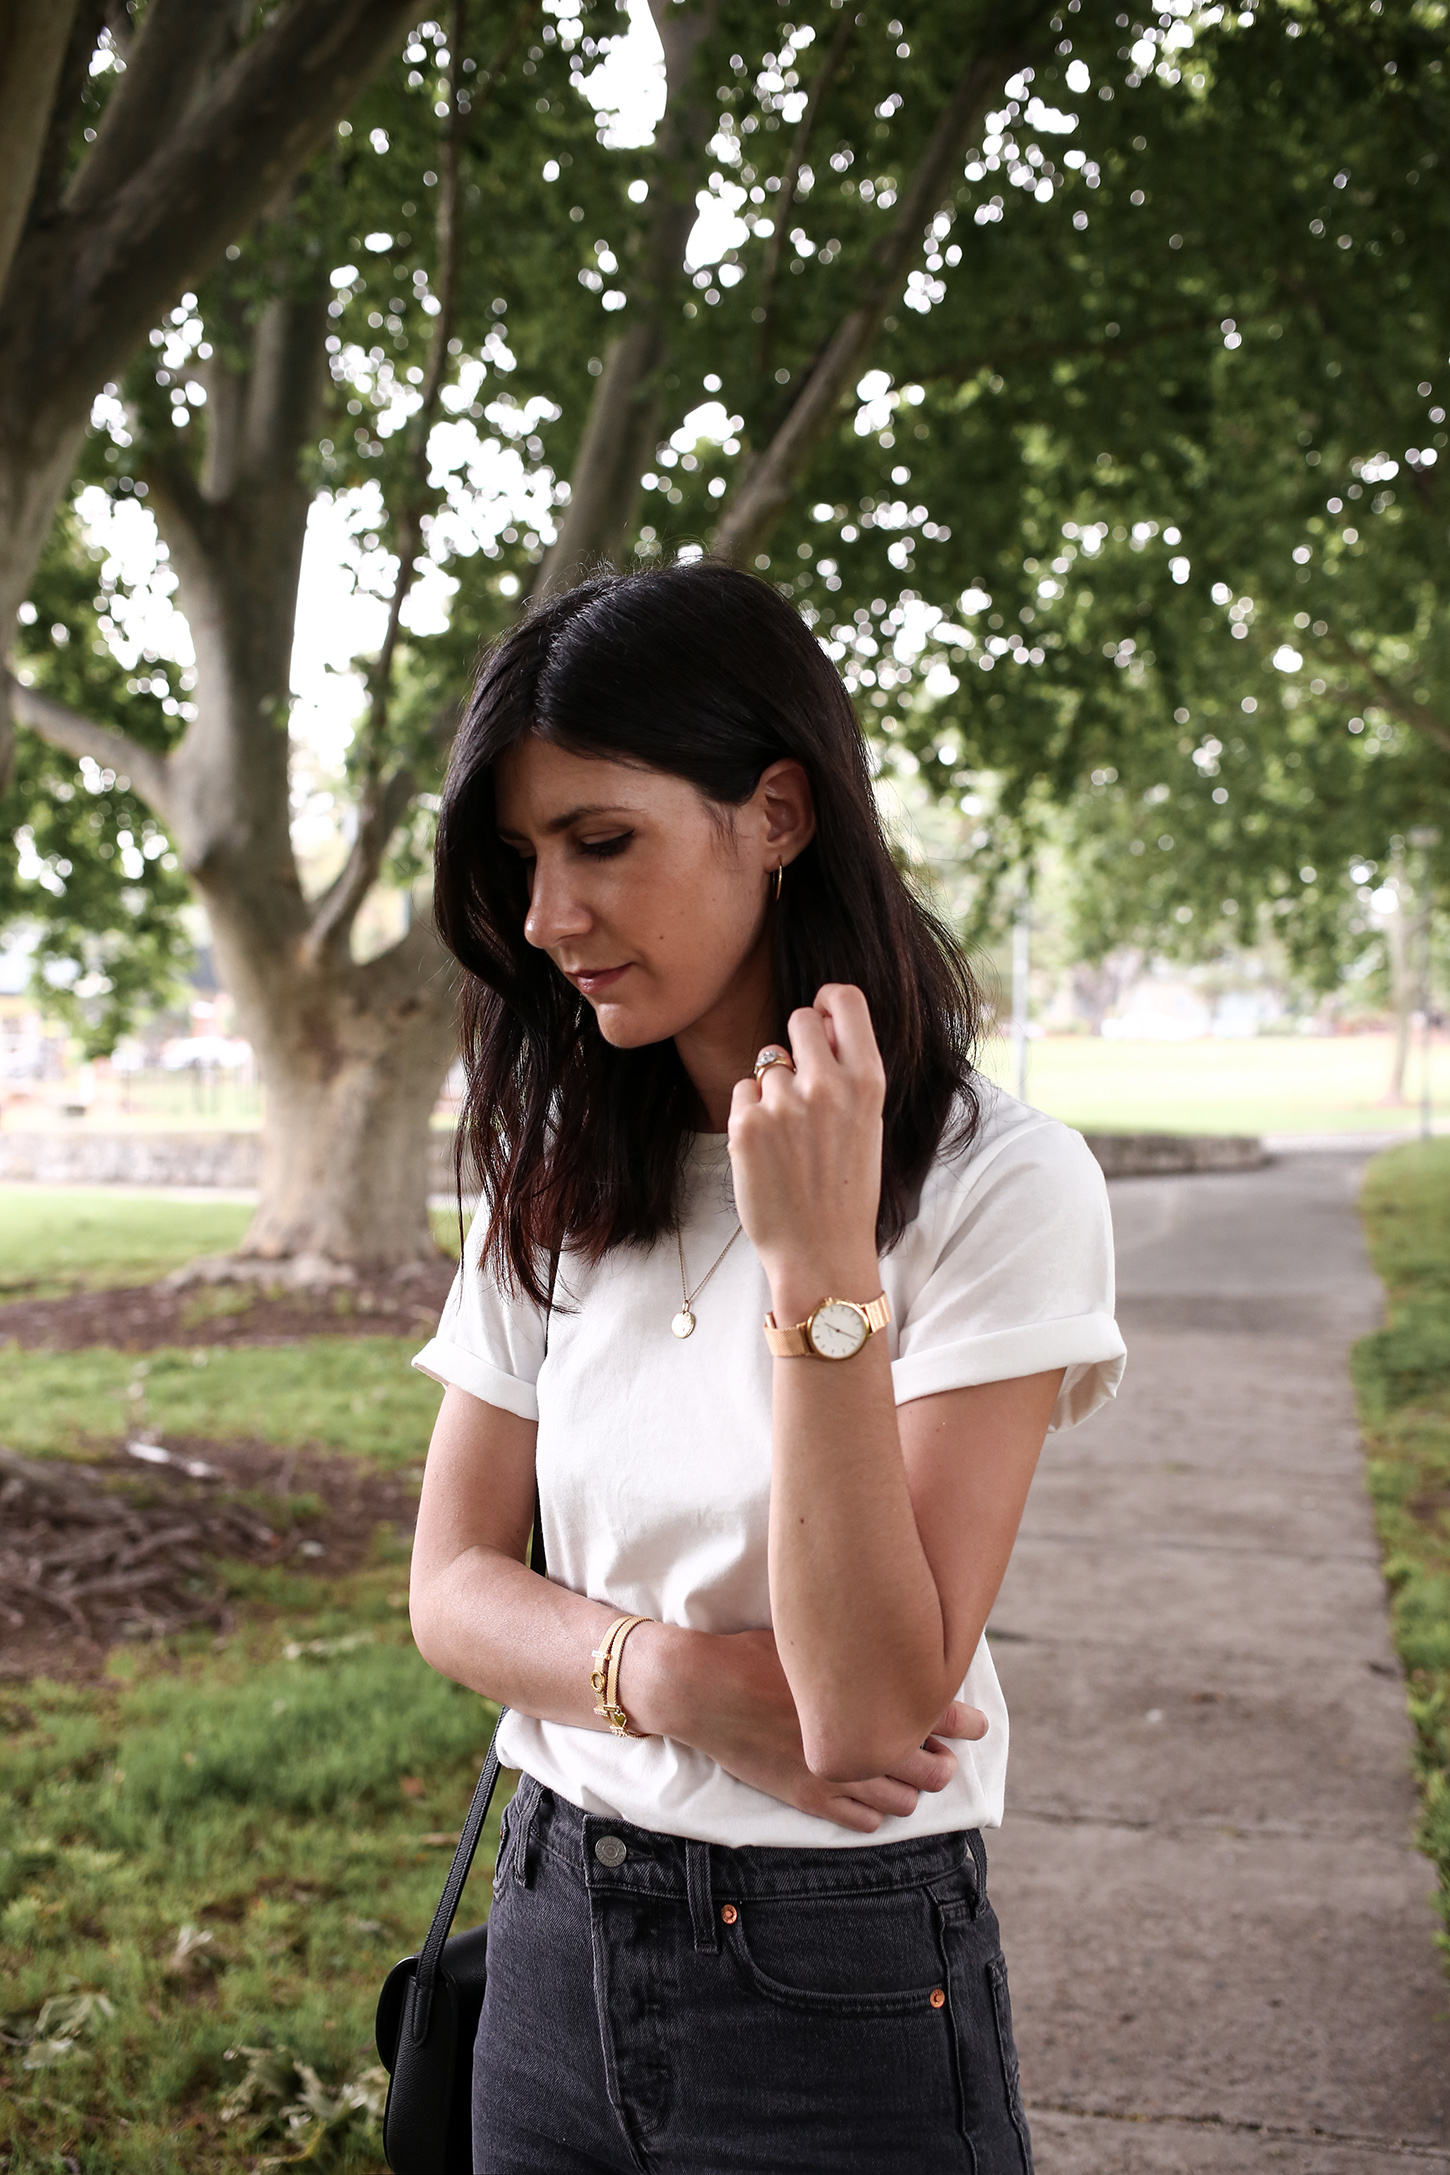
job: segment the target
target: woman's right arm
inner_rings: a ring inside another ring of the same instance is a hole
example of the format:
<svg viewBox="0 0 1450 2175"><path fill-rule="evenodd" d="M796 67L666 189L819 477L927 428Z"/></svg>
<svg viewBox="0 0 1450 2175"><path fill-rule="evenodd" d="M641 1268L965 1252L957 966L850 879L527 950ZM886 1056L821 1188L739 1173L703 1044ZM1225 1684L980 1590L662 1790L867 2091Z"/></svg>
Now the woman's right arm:
<svg viewBox="0 0 1450 2175"><path fill-rule="evenodd" d="M536 1425L451 1386L446 1390L429 1448L419 1507L410 1575L410 1614L415 1643L430 1667L488 1698L534 1717L603 1731L608 1725L594 1714L589 1658L618 1611L534 1575L525 1562L534 1515Z"/></svg>
<svg viewBox="0 0 1450 2175"><path fill-rule="evenodd" d="M525 1561L534 1512L536 1425L449 1386L432 1435L421 1495L411 1567L410 1612L415 1643L430 1667L483 1695L533 1717L601 1731L589 1682L592 1652L619 1611L535 1575ZM909 1814L920 1790L943 1789L956 1769L955 1756L934 1736L893 1775L842 1785L813 1776L806 1764L795 1707L769 1630L719 1636L646 1622L632 1632L620 1666L620 1698L636 1727L646 1734L672 1737L702 1750L740 1779L795 1807L862 1832L873 1832L885 1813ZM945 1735L975 1737L986 1726L973 1709L953 1705L937 1726Z"/></svg>

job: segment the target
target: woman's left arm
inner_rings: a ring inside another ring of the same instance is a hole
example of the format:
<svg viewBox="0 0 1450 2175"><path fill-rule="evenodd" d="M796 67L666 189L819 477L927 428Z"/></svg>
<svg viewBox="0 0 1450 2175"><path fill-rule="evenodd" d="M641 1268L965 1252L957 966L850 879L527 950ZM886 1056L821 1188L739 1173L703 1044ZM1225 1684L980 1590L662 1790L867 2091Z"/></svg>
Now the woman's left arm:
<svg viewBox="0 0 1450 2175"><path fill-rule="evenodd" d="M769 1556L773 1628L813 1772L837 1781L881 1773L930 1731L961 1683L1001 1585L1062 1377L1061 1370L936 1394L896 1408L885 1335L876 1335L849 1360L776 1359ZM796 1072L778 1066L736 1088L729 1132L737 1204L770 1281L774 1318L783 1327L801 1321L828 1295L866 1302L882 1290L875 1238L880 1186L883 1073L864 997L856 988L831 984L789 1022Z"/></svg>

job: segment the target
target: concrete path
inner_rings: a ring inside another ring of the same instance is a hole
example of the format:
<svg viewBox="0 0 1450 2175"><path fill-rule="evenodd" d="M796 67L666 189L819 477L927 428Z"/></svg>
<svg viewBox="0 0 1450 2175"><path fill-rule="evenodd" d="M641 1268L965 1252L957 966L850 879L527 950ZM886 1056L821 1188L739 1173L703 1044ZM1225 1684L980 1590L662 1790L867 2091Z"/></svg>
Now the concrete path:
<svg viewBox="0 0 1450 2175"><path fill-rule="evenodd" d="M1346 1369L1347 1346L1381 1316L1353 1205L1364 1163L1357 1154L1298 1153L1253 1173L1120 1181L1112 1190L1128 1373L1116 1406L1048 1446L991 1632L1013 1719L1006 1827L989 1841L991 1890L1005 1930L1023 2081L1040 2175L1389 2175L1450 2164L1450 1984L1434 1944L1431 1869L1409 1846L1414 1807L1403 1684L1392 1649Z"/></svg>

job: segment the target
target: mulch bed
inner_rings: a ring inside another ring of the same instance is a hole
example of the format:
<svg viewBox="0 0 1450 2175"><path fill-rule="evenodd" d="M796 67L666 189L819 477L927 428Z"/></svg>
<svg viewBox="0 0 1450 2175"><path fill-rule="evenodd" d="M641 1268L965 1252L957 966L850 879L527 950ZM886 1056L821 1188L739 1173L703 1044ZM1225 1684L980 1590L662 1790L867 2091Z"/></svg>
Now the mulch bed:
<svg viewBox="0 0 1450 2175"><path fill-rule="evenodd" d="M305 1290L269 1292L253 1283L221 1283L172 1288L157 1284L76 1293L58 1298L22 1300L0 1305L0 1346L10 1340L23 1348L68 1351L99 1345L139 1351L162 1347L275 1344L313 1336L396 1336L424 1340L433 1331L454 1275L454 1263L445 1259L416 1268L403 1279L382 1278L341 1291Z"/></svg>
<svg viewBox="0 0 1450 2175"><path fill-rule="evenodd" d="M364 1561L379 1523L411 1533L416 1512L417 1478L380 1474L350 1459L249 1441L220 1442L176 1435L155 1446L145 1462L118 1448L100 1452L89 1465L63 1460L31 1462L0 1449L0 1678L94 1676L111 1646L121 1639L155 1638L198 1625L226 1632L233 1620L219 1561L288 1565L311 1574L338 1575Z"/></svg>

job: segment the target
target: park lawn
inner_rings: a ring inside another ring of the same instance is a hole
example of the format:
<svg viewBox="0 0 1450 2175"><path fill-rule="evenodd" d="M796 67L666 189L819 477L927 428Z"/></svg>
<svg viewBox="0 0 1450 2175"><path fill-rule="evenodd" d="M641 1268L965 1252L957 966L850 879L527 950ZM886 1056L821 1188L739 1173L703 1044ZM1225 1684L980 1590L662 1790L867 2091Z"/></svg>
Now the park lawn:
<svg viewBox="0 0 1450 2175"><path fill-rule="evenodd" d="M133 1285L152 1281L196 1256L230 1250L241 1237L253 1212L246 1204L173 1199L163 1192L145 1193L107 1187L79 1188L13 1184L0 1186L0 1299L54 1297L76 1290Z"/></svg>
<svg viewBox="0 0 1450 2175"><path fill-rule="evenodd" d="M11 1184L0 1185L0 1304L7 1299L57 1297L76 1290L138 1285L153 1281L197 1257L230 1251L244 1234L254 1210L244 1202L177 1197L164 1191ZM432 1224L438 1244L456 1257L458 1249L457 1217L452 1211L434 1211Z"/></svg>
<svg viewBox="0 0 1450 2175"><path fill-rule="evenodd" d="M1032 1104L1082 1130L1268 1134L1417 1131L1419 1106L1395 1108L1382 1101L1390 1074L1391 1046L1388 1035L1366 1034L1341 1036L1271 1035L1240 1039L1203 1037L1185 1041L1122 1041L1085 1035L1048 1036L1029 1042L1027 1094ZM1003 1036L993 1036L982 1050L982 1069L1000 1084L1014 1088L1011 1047ZM1450 1052L1442 1035L1431 1068L1439 1080L1437 1116L1450 1115ZM1407 1078L1407 1092L1418 1099L1420 1076L1418 1050Z"/></svg>
<svg viewBox="0 0 1450 2175"><path fill-rule="evenodd" d="M377 2116L384 2084L371 2043L371 2017L384 1971L425 1932L493 1719L485 1704L430 1672L412 1648L406 1613L407 1549L392 1527L379 1527L366 1568L334 1581L239 1565L225 1569L237 1627L225 1640L201 1632L115 1650L101 1683L0 1682L0 2160L9 2175L42 2175L69 2166L91 2175L229 2175L305 2151L322 2171L382 2169ZM439 1391L407 1368L412 1339L315 1337L291 1345L121 1353L0 1350L5 1443L33 1457L79 1455L139 1429L319 1446L390 1468L420 1465ZM481 1848L463 1923L485 1915L497 1816ZM30 1253L37 1281L54 1276L68 1232L48 1255L40 1223ZM119 1231L144 1223L148 1202L120 1195Z"/></svg>
<svg viewBox="0 0 1450 2175"><path fill-rule="evenodd" d="M94 1442L151 1430L170 1437L250 1438L284 1445L319 1446L368 1458L385 1469L419 1464L425 1452L439 1400L438 1386L409 1367L410 1357L425 1339L311 1336L286 1345L167 1348L136 1354L101 1346L59 1353L0 1344L0 1439L23 1456L83 1455Z"/></svg>
<svg viewBox="0 0 1450 2175"><path fill-rule="evenodd" d="M385 1970L422 1941L492 1724L492 1709L425 1667L407 1635L404 1547L380 1536L371 1566L336 1583L239 1569L234 1584L246 1610L232 1638L193 1634L154 1648L117 1649L103 1683L76 1687L40 1681L0 1689L0 1972L0 2157L10 2175L77 2168L85 2175L235 2175L306 2153L321 2170L381 2170L378 2118L385 2082L372 2045L372 2014ZM458 1923L484 1917L497 1836L496 1806Z"/></svg>
<svg viewBox="0 0 1450 2175"><path fill-rule="evenodd" d="M1387 1326L1355 1346L1354 1364L1361 1418L1369 1453L1369 1483L1384 1552L1396 1643L1406 1669L1422 1800L1420 1842L1437 1869L1450 1950L1450 1139L1394 1148L1371 1163L1360 1199L1372 1260L1387 1289Z"/></svg>

